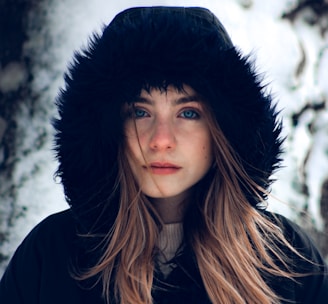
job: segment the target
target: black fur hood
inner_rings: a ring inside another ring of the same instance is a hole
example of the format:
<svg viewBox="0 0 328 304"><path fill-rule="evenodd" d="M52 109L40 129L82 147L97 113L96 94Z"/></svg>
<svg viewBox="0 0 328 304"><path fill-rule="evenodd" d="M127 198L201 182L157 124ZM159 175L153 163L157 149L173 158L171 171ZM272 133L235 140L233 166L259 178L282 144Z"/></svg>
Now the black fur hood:
<svg viewBox="0 0 328 304"><path fill-rule="evenodd" d="M270 177L273 171L279 167L282 140L280 138L281 127L271 97L265 93L251 61L235 48L221 23L211 12L204 8L150 7L130 9L119 14L103 31L101 35L94 35L86 49L76 54L69 70L65 77L65 86L57 98L58 118L54 120L55 134L55 149L59 165L57 173L63 184L68 203L82 214L89 212L99 213L104 202L110 197L115 198L116 192L113 190L117 173L117 157L123 122L120 113L122 103L133 100L145 85L160 86L164 83L178 85L182 82L191 86L208 101L224 134L241 159L246 171L258 184L267 189L271 182ZM249 202L256 207L259 198L251 197Z"/></svg>

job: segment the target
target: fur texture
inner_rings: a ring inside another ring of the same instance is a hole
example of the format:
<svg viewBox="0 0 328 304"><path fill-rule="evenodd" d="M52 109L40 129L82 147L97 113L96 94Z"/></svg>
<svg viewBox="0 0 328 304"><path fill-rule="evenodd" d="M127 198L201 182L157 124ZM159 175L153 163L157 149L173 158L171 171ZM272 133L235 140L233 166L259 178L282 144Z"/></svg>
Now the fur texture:
<svg viewBox="0 0 328 304"><path fill-rule="evenodd" d="M282 140L280 136L281 128L271 96L265 93L252 62L235 48L221 23L210 11L200 8L171 8L170 12L162 7L139 9L131 9L120 14L106 27L101 35L94 35L86 49L75 54L74 60L65 78L66 85L57 98L59 117L53 121L56 130L55 149L59 164L57 174L62 180L68 203L83 217L89 218L101 214L103 202L116 197L115 182L117 174L117 155L123 135L123 119L120 114L122 103L133 101L143 87L152 86L162 88L170 84L181 86L185 83L192 87L206 99L214 113L219 125L240 159L246 171L257 184L267 189L271 182L270 177L273 171L279 167ZM259 206L259 199L245 191L252 205ZM112 199L111 215L114 220L117 199Z"/></svg>

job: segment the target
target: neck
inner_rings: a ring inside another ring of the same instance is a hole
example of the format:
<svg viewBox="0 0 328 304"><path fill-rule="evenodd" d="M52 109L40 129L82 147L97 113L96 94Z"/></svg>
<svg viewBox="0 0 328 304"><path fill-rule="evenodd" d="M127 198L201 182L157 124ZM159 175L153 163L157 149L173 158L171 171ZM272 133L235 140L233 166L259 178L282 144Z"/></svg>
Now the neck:
<svg viewBox="0 0 328 304"><path fill-rule="evenodd" d="M189 195L186 194L188 193L184 193L173 197L159 198L150 198L150 199L161 218L164 223L167 224L182 222L183 220L185 209L187 205Z"/></svg>

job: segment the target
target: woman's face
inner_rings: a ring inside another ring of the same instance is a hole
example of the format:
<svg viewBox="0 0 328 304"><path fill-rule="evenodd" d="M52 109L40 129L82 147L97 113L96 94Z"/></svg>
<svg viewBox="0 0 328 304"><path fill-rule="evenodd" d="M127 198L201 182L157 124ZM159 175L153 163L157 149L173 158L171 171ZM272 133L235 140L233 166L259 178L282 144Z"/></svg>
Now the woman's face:
<svg viewBox="0 0 328 304"><path fill-rule="evenodd" d="M125 123L125 130L127 145L127 157L134 176L143 193L151 198L169 198L174 197L185 198L192 186L196 184L208 171L212 163L212 143L209 129L206 120L203 107L200 98L190 86L184 86L184 90L179 91L170 85L166 91L161 91L153 88L149 93L144 90L140 93L140 98L134 102L134 106Z"/></svg>

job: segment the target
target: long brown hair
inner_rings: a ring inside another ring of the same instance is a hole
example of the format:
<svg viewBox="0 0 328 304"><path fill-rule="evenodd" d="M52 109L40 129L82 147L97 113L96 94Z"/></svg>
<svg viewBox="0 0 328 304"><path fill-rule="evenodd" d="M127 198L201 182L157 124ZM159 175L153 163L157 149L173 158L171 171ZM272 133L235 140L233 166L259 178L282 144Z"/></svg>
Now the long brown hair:
<svg viewBox="0 0 328 304"><path fill-rule="evenodd" d="M297 253L285 238L281 229L250 204L245 194L245 189L260 200L263 190L250 178L242 167L241 162L227 141L208 107L206 113L213 142L214 164L207 177L195 187L197 201L191 203L187 209L184 223L185 237L193 249L204 285L209 298L213 303L236 304L252 303L257 304L275 304L281 300L267 284L261 274L266 273L273 276L293 279L297 274L293 272L287 256L279 249L282 245ZM111 300L110 283L114 282L114 297L117 302L125 304L152 304L152 288L154 276L154 262L157 240L161 227L161 221L150 202L141 192L134 178L122 144L118 156L120 195L118 215L112 228L105 237L105 250L98 263L78 276L79 281L96 276L98 276L102 283L104 296L109 304Z"/></svg>

